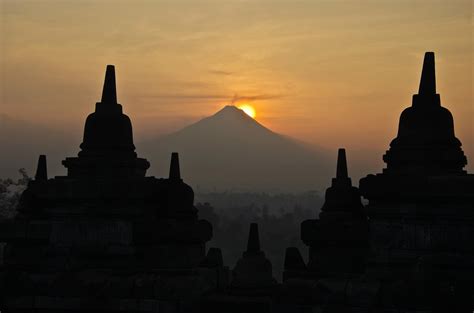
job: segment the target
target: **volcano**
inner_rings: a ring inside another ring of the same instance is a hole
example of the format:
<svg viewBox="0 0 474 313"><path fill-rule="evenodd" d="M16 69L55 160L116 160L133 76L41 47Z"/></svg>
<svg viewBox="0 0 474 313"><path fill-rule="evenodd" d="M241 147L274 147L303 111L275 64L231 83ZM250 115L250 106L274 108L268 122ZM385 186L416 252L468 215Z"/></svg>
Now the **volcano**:
<svg viewBox="0 0 474 313"><path fill-rule="evenodd" d="M237 107L228 105L213 115L205 118L176 132L144 142L138 145L138 152L150 161L152 165L149 174L165 177L171 152L179 152L182 165L183 178L194 187L200 190L228 190L233 189L259 191L300 191L323 188L328 182L333 173L328 171L332 166L328 153L324 150L308 146L303 143L283 135L274 132L259 123Z"/></svg>

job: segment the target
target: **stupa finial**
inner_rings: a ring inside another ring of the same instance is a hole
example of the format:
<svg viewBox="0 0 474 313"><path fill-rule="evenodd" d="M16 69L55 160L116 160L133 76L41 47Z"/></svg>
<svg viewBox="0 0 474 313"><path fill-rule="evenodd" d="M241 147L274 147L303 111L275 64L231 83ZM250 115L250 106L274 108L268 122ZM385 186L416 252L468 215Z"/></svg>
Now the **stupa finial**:
<svg viewBox="0 0 474 313"><path fill-rule="evenodd" d="M180 171L179 159L179 155L177 152L173 152L171 158L170 168L169 177L170 180L181 180Z"/></svg>
<svg viewBox="0 0 474 313"><path fill-rule="evenodd" d="M258 228L258 224L256 223L251 223L250 226L247 248L247 253L255 253L260 252L260 244Z"/></svg>
<svg viewBox="0 0 474 313"><path fill-rule="evenodd" d="M337 167L336 174L336 178L348 178L348 173L346 157L345 149L341 148L338 151Z"/></svg>
<svg viewBox="0 0 474 313"><path fill-rule="evenodd" d="M420 82L418 94L421 95L436 95L436 89L435 66L435 59L434 52L426 52L424 56L424 60Z"/></svg>
<svg viewBox="0 0 474 313"><path fill-rule="evenodd" d="M101 102L104 103L110 103L115 104L117 103L116 84L115 73L115 69L114 65L107 65L103 89Z"/></svg>
<svg viewBox="0 0 474 313"><path fill-rule="evenodd" d="M38 159L37 168L35 176L35 180L38 181L44 181L48 179L47 170L47 168L46 155L40 155Z"/></svg>

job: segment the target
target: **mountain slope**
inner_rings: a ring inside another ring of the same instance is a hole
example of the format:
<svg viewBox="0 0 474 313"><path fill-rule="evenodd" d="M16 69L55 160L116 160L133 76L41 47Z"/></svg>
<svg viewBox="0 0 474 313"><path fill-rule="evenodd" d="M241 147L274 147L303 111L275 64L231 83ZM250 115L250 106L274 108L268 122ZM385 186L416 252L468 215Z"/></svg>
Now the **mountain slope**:
<svg viewBox="0 0 474 313"><path fill-rule="evenodd" d="M180 156L183 178L194 187L205 189L215 189L222 190L233 188L261 190L275 190L294 191L321 188L328 184L332 171L328 171L330 161L325 152L311 149L296 141L273 132L266 128L234 106L227 106L214 115L203 119L174 133L148 141L138 145L139 154L149 159L153 166L149 172L158 176L167 175L168 162L171 152L179 152Z"/></svg>

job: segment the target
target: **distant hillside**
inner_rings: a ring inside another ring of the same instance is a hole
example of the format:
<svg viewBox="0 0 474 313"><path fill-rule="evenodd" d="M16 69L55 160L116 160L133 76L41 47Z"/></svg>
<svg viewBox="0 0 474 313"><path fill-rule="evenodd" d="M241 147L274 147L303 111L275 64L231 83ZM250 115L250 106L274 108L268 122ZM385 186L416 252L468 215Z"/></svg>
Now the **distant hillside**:
<svg viewBox="0 0 474 313"><path fill-rule="evenodd" d="M227 106L215 114L199 121L174 133L141 143L138 150L140 155L149 159L152 164L150 173L159 176L166 175L171 152L179 152L181 161L182 173L183 178L195 188L223 190L231 188L247 190L272 190L295 191L325 188L333 175L333 165L326 152L316 149L312 149L297 141L274 132L266 128L234 106Z"/></svg>

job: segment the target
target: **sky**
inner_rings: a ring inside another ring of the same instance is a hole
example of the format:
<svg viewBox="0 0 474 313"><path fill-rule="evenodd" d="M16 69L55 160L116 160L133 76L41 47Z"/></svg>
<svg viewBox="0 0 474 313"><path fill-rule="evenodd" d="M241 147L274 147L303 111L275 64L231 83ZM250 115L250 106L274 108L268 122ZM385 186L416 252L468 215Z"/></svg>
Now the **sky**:
<svg viewBox="0 0 474 313"><path fill-rule="evenodd" d="M434 51L436 55L437 85L442 103L454 116L456 133L470 162L474 162L473 55L473 1L403 1L390 1L252 0L201 1L197 0L146 1L45 1L0 0L0 114L45 125L80 138L85 118L99 101L106 64L116 65L118 99L132 120L136 141L175 131L217 111L233 99L236 104L250 104L255 108L258 122L275 131L328 149L347 148L349 158L363 170L379 170L383 167L382 155L396 134L400 112L411 103L412 94L417 93L424 51Z"/></svg>

